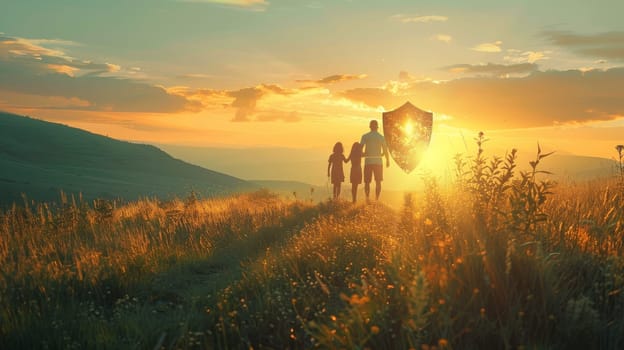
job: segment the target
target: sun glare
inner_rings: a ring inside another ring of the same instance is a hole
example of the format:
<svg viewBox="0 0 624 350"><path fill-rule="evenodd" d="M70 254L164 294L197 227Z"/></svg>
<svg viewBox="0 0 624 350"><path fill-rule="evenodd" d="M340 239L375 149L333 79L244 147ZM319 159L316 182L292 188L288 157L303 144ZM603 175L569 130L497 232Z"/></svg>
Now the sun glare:
<svg viewBox="0 0 624 350"><path fill-rule="evenodd" d="M432 135L431 142L427 148L420 154L421 160L417 167L410 173L402 172L399 167L392 167L388 169L393 182L389 187L394 190L405 191L421 190L423 185L422 176L425 175L434 177L441 185L445 186L453 179L454 169L454 162L453 157L457 154L466 152L463 141L462 134L459 130L443 130L437 129ZM407 133L407 122L402 128L402 132ZM417 129L414 124L411 124L412 130L417 134ZM464 131L464 133L470 134L470 131Z"/></svg>
<svg viewBox="0 0 624 350"><path fill-rule="evenodd" d="M410 136L413 134L414 130L414 128L411 122L409 120L405 125L403 130L406 136Z"/></svg>

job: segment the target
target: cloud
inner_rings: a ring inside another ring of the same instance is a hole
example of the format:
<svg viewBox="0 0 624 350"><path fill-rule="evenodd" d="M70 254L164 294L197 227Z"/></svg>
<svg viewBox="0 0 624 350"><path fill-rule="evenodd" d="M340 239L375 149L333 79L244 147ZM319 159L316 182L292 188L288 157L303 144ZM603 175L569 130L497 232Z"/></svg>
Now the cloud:
<svg viewBox="0 0 624 350"><path fill-rule="evenodd" d="M550 58L547 55L551 53L551 51L527 51L523 52L519 50L509 49L507 51L508 54L504 57L504 60L509 61L515 63L521 63L525 62L532 63L536 62L540 60L546 60Z"/></svg>
<svg viewBox="0 0 624 350"><path fill-rule="evenodd" d="M624 79L624 67L605 70L594 70L583 72L579 70L561 71L536 71L527 76L503 79L492 77L463 78L440 83L430 82L421 82L399 85L404 87L397 91L390 91L387 87L353 89L342 92L341 96L356 102L362 102L372 107L382 106L387 110L391 110L409 100L417 106L443 114L456 116L452 123L459 126L474 127L482 129L497 129L545 126L572 123L583 123L624 117L624 89L621 89L621 83Z"/></svg>
<svg viewBox="0 0 624 350"><path fill-rule="evenodd" d="M476 46L472 48L472 50L481 52L485 52L492 53L501 52L501 49L502 41L495 41L497 42L489 43L483 43Z"/></svg>
<svg viewBox="0 0 624 350"><path fill-rule="evenodd" d="M58 39L28 39L28 43L29 42L35 45L43 45L62 46L80 46L82 45L78 43L73 41Z"/></svg>
<svg viewBox="0 0 624 350"><path fill-rule="evenodd" d="M59 57L68 60L72 60L62 50L58 49L44 47L42 44L49 43L58 44L64 42L59 40L33 39L27 39L15 37L10 37L0 34L0 45L2 45L5 50L0 51L0 58L5 58L9 56L9 54L17 56L31 56L37 58L41 58L41 56Z"/></svg>
<svg viewBox="0 0 624 350"><path fill-rule="evenodd" d="M71 66L65 65L48 64L47 67L51 70L57 72L55 73L60 73L65 74L69 76L74 77L74 73L80 69Z"/></svg>
<svg viewBox="0 0 624 350"><path fill-rule="evenodd" d="M434 36L433 39L446 43L450 43L452 40L452 36L444 34L438 34Z"/></svg>
<svg viewBox="0 0 624 350"><path fill-rule="evenodd" d="M252 10L255 11L264 11L269 4L269 2L265 0L177 0L178 2L197 3L207 3L234 7Z"/></svg>
<svg viewBox="0 0 624 350"><path fill-rule="evenodd" d="M69 104L67 108L128 112L175 112L185 110L195 110L200 106L180 96L169 94L164 88L150 85L141 81L108 76L122 69L118 65L74 59L60 49L43 47L44 44L52 44L67 43L57 40L16 38L0 35L0 94L13 93L33 96L33 103L37 100L36 96L43 96L86 101L87 105L74 106Z"/></svg>
<svg viewBox="0 0 624 350"><path fill-rule="evenodd" d="M295 94L297 90L292 90L286 89L274 84L263 84L254 87L244 88L239 90L226 92L226 94L234 99L230 106L236 109L236 113L232 121L239 122L243 122L252 121L251 117L256 113L256 108L259 101L265 96L272 95L286 96ZM263 114L257 116L255 120L262 121L271 121L275 120L292 121L298 121L299 119L292 116L287 117L283 114L273 113L273 115ZM275 117L276 115L280 115L280 117Z"/></svg>
<svg viewBox="0 0 624 350"><path fill-rule="evenodd" d="M434 15L412 16L407 16L402 14L398 14L391 17L393 19L403 23L421 23L440 22L444 22L448 20L447 16Z"/></svg>
<svg viewBox="0 0 624 350"><path fill-rule="evenodd" d="M579 55L587 57L602 59L608 59L618 61L624 61L624 31L615 31L600 33L583 35L574 33L570 31L559 31L554 30L550 31L545 31L541 34L554 45L566 48Z"/></svg>
<svg viewBox="0 0 624 350"><path fill-rule="evenodd" d="M262 89L263 89L267 92L270 92L279 95L290 95L294 94L297 90L286 89L276 84L263 84L258 87Z"/></svg>
<svg viewBox="0 0 624 350"><path fill-rule="evenodd" d="M366 78L368 76L365 74L356 75L344 74L336 74L338 75L333 75L317 80L296 80L297 82L304 83L309 83L323 85L336 83L346 81L354 80L358 80Z"/></svg>
<svg viewBox="0 0 624 350"><path fill-rule="evenodd" d="M295 90L287 89L275 84L263 84L256 86L243 88L236 90L192 89L185 87L173 87L168 89L169 92L182 96L190 100L201 104L203 109L218 108L232 108L236 111L231 121L238 122L261 121L273 121L277 120L288 121L298 121L299 119L292 115L287 115L280 111L273 111L270 113L263 109L259 114L257 108L259 102L264 98L271 96L288 96L299 93L299 90Z"/></svg>
<svg viewBox="0 0 624 350"><path fill-rule="evenodd" d="M10 108L27 109L47 109L51 110L56 109L69 110L67 109L84 110L91 106L88 101L78 99L74 97L70 98L54 96L41 96L21 94L9 91L0 91L0 104Z"/></svg>
<svg viewBox="0 0 624 350"><path fill-rule="evenodd" d="M174 86L166 89L169 94L180 96L200 106L202 110L206 110L217 111L222 110L225 108L229 108L234 100L229 91L212 89L206 88L194 89L184 86Z"/></svg>
<svg viewBox="0 0 624 350"><path fill-rule="evenodd" d="M115 64L105 63L107 67L107 72L119 72L121 70L121 66Z"/></svg>
<svg viewBox="0 0 624 350"><path fill-rule="evenodd" d="M215 77L213 75L198 73L190 73L188 74L184 74L177 76L177 78L182 79L192 80L196 80L211 79Z"/></svg>
<svg viewBox="0 0 624 350"><path fill-rule="evenodd" d="M525 75L537 71L538 67L536 64L530 63L523 63L507 65L499 64L489 63L487 64L478 65L464 64L458 64L445 67L443 69L452 73L469 74L473 74L485 76L502 77L507 77L511 75Z"/></svg>
<svg viewBox="0 0 624 350"><path fill-rule="evenodd" d="M192 89L188 87L173 87L168 89L169 92L183 96L189 100L200 103L204 110L210 110L216 114L223 114L223 110L234 113L230 120L234 122L299 122L305 117L321 117L335 111L332 107L333 100L330 92L327 88L320 86L308 86L300 88L285 88L276 84L262 84L254 86L231 90L201 89Z"/></svg>
<svg viewBox="0 0 624 350"><path fill-rule="evenodd" d="M234 100L231 105L233 107L237 109L235 116L233 120L238 122L245 121L249 121L249 117L254 113L258 100L264 96L266 92L260 87L253 87L249 88L246 88L231 92L228 95L234 98Z"/></svg>

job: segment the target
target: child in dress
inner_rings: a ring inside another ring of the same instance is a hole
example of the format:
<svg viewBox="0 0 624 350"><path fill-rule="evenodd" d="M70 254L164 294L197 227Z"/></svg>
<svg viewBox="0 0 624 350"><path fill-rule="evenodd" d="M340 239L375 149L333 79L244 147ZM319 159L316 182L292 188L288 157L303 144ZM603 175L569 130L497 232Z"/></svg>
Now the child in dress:
<svg viewBox="0 0 624 350"><path fill-rule="evenodd" d="M343 146L341 142L337 142L333 148L333 153L329 157L328 163L327 174L330 178L333 185L333 198L338 199L340 195L341 189L341 183L344 182L343 162L347 161L344 155L344 151Z"/></svg>
<svg viewBox="0 0 624 350"><path fill-rule="evenodd" d="M354 142L349 155L346 161L351 161L350 181L352 185L352 191L351 189L353 203L356 203L358 185L362 183L362 174L361 159L363 155L362 152L362 146L359 142Z"/></svg>

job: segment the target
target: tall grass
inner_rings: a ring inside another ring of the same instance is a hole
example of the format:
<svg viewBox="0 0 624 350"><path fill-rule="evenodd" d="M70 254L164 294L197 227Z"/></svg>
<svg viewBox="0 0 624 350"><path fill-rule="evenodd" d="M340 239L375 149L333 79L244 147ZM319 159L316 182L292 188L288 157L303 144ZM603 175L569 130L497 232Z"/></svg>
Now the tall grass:
<svg viewBox="0 0 624 350"><path fill-rule="evenodd" d="M425 191L406 195L403 207L398 211L382 204L356 205L331 201L318 204L282 199L265 192L222 199L201 200L195 197L167 202L144 200L123 205L104 201L89 204L64 198L58 205L41 204L16 206L0 215L0 347L94 348L263 348L398 349L571 348L619 349L624 347L624 246L624 205L617 179L580 184L556 184L548 179L547 154L539 146L527 172L517 172L516 149L501 157L485 157L486 140L482 133L477 138L477 154L456 157L456 185L453 191L442 191L435 178L425 177Z"/></svg>
<svg viewBox="0 0 624 350"><path fill-rule="evenodd" d="M0 216L0 343L6 342L13 347L85 348L101 342L113 348L149 345L157 335L171 326L148 322L153 313L175 311L185 303L182 282L180 276L209 276L225 269L235 277L239 258L249 256L258 249L282 238L286 230L302 224L315 208L300 202L288 203L269 193L261 192L230 198L199 201L193 198L163 202L153 199L147 199L122 205L113 202L97 201L92 204L63 197L57 205L37 204L15 205Z"/></svg>

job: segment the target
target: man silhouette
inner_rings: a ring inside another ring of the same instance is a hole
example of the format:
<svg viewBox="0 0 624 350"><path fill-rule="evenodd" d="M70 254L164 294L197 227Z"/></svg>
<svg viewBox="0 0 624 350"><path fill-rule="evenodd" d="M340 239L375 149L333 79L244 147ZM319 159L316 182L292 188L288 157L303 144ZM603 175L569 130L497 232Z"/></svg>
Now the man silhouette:
<svg viewBox="0 0 624 350"><path fill-rule="evenodd" d="M378 132L378 122L375 120L371 120L369 125L371 132L362 135L360 143L363 147L363 152L365 159L364 174L365 192L367 203L369 200L371 178L374 176L376 184L375 192L377 201L379 199L381 188L381 182L383 179L383 159L384 155L386 159L386 167L390 167L389 156L387 146L384 136Z"/></svg>

